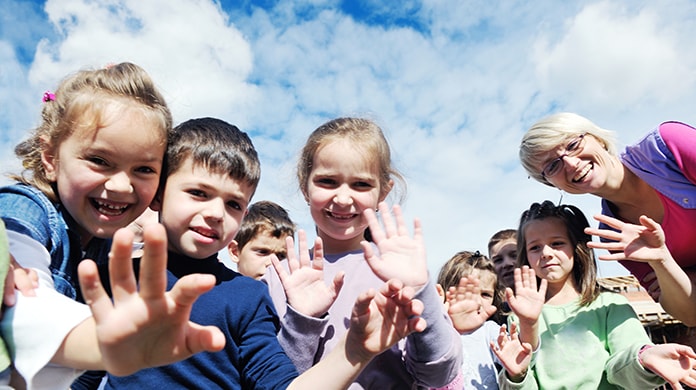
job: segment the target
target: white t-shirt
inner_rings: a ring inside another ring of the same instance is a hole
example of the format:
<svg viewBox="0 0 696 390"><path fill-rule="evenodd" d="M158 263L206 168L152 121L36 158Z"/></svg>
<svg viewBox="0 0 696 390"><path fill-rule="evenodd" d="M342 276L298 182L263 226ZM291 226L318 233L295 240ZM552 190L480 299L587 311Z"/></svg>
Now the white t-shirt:
<svg viewBox="0 0 696 390"><path fill-rule="evenodd" d="M68 388L75 378L85 371L56 365L49 363L69 332L76 326L92 315L88 305L77 302L55 291L50 269L50 255L42 245L28 236L12 231L7 231L11 254L22 267L35 269L39 278L39 286L35 291L36 297L25 297L16 291L17 300L15 306L6 309L0 322L3 337L8 345L15 369L25 379L28 390Z"/></svg>

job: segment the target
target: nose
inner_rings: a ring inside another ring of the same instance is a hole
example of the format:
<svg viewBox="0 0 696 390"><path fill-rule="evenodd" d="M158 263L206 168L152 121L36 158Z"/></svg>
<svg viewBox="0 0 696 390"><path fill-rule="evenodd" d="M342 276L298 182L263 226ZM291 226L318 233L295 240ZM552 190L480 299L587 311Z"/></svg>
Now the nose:
<svg viewBox="0 0 696 390"><path fill-rule="evenodd" d="M104 185L105 189L112 192L131 193L133 192L133 189L130 178L126 172L119 172L110 176Z"/></svg>
<svg viewBox="0 0 696 390"><path fill-rule="evenodd" d="M225 204L223 200L219 198L214 198L206 202L202 214L206 219L210 219L218 221L222 219L224 215L225 211Z"/></svg>
<svg viewBox="0 0 696 390"><path fill-rule="evenodd" d="M352 198L350 189L344 185L337 189L333 199L333 202L340 205L351 205L353 202L353 198Z"/></svg>
<svg viewBox="0 0 696 390"><path fill-rule="evenodd" d="M576 157L578 156L573 156L565 155L563 158L564 167L566 168L570 168L571 170L575 171L577 167L580 162L580 158Z"/></svg>
<svg viewBox="0 0 696 390"><path fill-rule="evenodd" d="M542 258L547 259L553 256L553 252L552 248L548 245L544 245L542 251Z"/></svg>

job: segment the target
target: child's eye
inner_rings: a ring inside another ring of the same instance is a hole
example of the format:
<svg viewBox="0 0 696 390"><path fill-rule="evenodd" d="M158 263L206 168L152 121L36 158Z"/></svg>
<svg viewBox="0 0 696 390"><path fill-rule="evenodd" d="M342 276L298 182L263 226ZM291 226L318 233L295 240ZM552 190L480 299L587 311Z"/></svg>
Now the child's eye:
<svg viewBox="0 0 696 390"><path fill-rule="evenodd" d="M370 183L364 181L360 181L355 183L354 182L354 187L362 189L369 189L373 188L373 185Z"/></svg>
<svg viewBox="0 0 696 390"><path fill-rule="evenodd" d="M242 210L242 206L237 202L235 201L231 201L227 203L228 207L230 207L236 210Z"/></svg>
<svg viewBox="0 0 696 390"><path fill-rule="evenodd" d="M187 191L189 194L195 197L207 198L207 194L204 191L195 189L192 189Z"/></svg>
<svg viewBox="0 0 696 390"><path fill-rule="evenodd" d="M563 241L556 241L552 243L552 246L556 247L560 247L565 245L565 242Z"/></svg>
<svg viewBox="0 0 696 390"><path fill-rule="evenodd" d="M491 293L483 292L481 293L481 297L489 299L492 299L493 297L493 295Z"/></svg>
<svg viewBox="0 0 696 390"><path fill-rule="evenodd" d="M492 260L494 264L498 264L502 262L502 256L494 256L492 259Z"/></svg>
<svg viewBox="0 0 696 390"><path fill-rule="evenodd" d="M321 186L331 186L336 185L336 181L334 179L326 178L320 178L315 181L316 183L317 184Z"/></svg>
<svg viewBox="0 0 696 390"><path fill-rule="evenodd" d="M142 173L149 174L153 173L157 173L157 171L151 167L145 166L144 166L136 169L137 172Z"/></svg>
<svg viewBox="0 0 696 390"><path fill-rule="evenodd" d="M532 245L527 248L528 252L534 252L540 250L541 247L538 245Z"/></svg>
<svg viewBox="0 0 696 390"><path fill-rule="evenodd" d="M96 165L105 166L109 165L108 164L107 161L99 157L93 156L92 157L88 157L87 160L88 161Z"/></svg>

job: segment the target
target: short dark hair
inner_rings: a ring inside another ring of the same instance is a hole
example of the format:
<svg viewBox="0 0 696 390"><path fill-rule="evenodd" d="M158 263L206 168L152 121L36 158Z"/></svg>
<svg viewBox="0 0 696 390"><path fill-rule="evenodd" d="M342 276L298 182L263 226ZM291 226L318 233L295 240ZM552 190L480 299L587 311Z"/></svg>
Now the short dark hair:
<svg viewBox="0 0 696 390"><path fill-rule="evenodd" d="M235 126L219 119L206 117L188 120L175 127L169 137L162 176L161 189L165 186L167 177L178 170L187 158L192 158L194 166L201 166L214 173L227 174L234 179L243 181L255 189L260 179L260 164L257 153L250 138Z"/></svg>
<svg viewBox="0 0 696 390"><path fill-rule="evenodd" d="M249 206L247 213L242 220L239 231L234 238L240 251L244 246L261 232L266 231L272 236L278 238L285 236L294 236L295 225L284 208L274 202L268 201L259 201Z"/></svg>

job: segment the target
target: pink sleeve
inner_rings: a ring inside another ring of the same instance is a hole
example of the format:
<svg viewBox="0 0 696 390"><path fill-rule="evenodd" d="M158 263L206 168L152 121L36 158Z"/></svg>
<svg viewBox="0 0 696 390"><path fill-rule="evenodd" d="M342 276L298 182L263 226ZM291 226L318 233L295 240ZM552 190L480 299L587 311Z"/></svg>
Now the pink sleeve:
<svg viewBox="0 0 696 390"><path fill-rule="evenodd" d="M667 146L674 155L677 163L680 167L685 175L692 183L696 183L696 128L690 126L686 124L678 122L664 122L660 127L660 134Z"/></svg>

